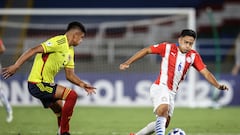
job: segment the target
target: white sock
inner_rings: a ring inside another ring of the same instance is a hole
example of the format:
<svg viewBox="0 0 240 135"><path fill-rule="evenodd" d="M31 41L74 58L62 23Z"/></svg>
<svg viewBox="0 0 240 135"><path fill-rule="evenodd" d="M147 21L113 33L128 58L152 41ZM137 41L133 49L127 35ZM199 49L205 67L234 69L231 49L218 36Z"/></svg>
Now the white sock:
<svg viewBox="0 0 240 135"><path fill-rule="evenodd" d="M166 119L165 117L157 117L155 131L156 129L156 135L165 135L165 131Z"/></svg>
<svg viewBox="0 0 240 135"><path fill-rule="evenodd" d="M0 88L0 99L2 103L5 108L7 113L9 114L12 113L12 108L8 100Z"/></svg>
<svg viewBox="0 0 240 135"><path fill-rule="evenodd" d="M151 122L146 126L137 132L136 135L149 135L153 133L154 133L155 129L155 123L157 122L154 121L152 122Z"/></svg>

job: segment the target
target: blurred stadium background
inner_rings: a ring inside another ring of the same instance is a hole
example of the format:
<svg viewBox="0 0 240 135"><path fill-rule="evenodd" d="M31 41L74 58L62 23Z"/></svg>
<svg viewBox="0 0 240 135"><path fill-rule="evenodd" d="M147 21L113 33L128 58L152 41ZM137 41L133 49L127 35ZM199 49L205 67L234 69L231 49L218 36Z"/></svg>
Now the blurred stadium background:
<svg viewBox="0 0 240 135"><path fill-rule="evenodd" d="M196 100L207 99L208 105L198 105L201 106L209 106L214 95L219 98L223 97L221 105L239 105L240 102L233 96L240 92L237 89L239 85L236 81L240 76L231 76L230 72L234 64L235 39L239 31L239 25L240 17L238 13L240 9L240 4L238 0L213 0L209 1L201 0L180 2L172 0L167 2L153 1L119 1L115 2L111 1L95 2L91 0L78 2L73 0L65 2L30 0L22 0L21 3L10 0L4 0L0 2L1 10L0 35L7 47L7 51L2 57L2 65L6 66L13 63L20 55L23 51L40 43L46 39L52 36L63 33L68 23L75 20L83 22L87 28L87 34L83 44L76 48L76 70L81 77L94 84L99 85L100 93L97 97L104 100L110 94L109 99L102 105L109 104L108 101L116 101L119 94L115 91L120 91L120 97L124 99L126 95L128 100L134 101L148 99L146 95L142 97L146 93L152 81L156 78L159 67L159 61L161 58L154 56L149 56L136 63L126 73L120 72L118 68L119 64L143 47L165 41L176 42L179 32L184 28L189 28L189 25L198 32L198 39L196 43L196 48L202 56L209 69L216 75L218 79L227 83L232 90L229 94L221 93L216 93L201 77L195 76L189 79L189 83L192 79L201 80L197 85L185 83L181 89L196 89L194 93L190 90L186 92L191 94L179 96L184 102L179 104L185 106L186 102ZM7 93L12 104L28 104L31 100L24 102L19 93L23 92L27 94L25 83L27 75L31 67L32 60L26 62L15 77L3 83L3 88L8 89ZM165 9L174 8L175 10L186 9L194 10L194 19L193 24L189 24L189 17L185 14L152 14L139 13L128 15L124 13L116 15L86 14L77 13L84 9L90 9L89 12L95 9L109 9L105 12L110 12L114 8L128 11L132 9L139 9L135 12L141 11L141 8L148 9ZM46 10L50 9L52 15L39 15L37 11L33 13L26 11L26 13L18 11L5 13L5 10L11 10L18 9L24 10L29 9L39 9ZM58 14L63 8L75 9L74 15L62 15ZM57 80L65 80L61 73ZM141 103L138 105L148 105L149 103ZM88 103L95 99L88 99ZM13 88L19 90L19 92L14 91ZM140 89L144 89L142 93ZM54 12L54 9L59 10ZM14 84L16 80L17 84Z"/></svg>

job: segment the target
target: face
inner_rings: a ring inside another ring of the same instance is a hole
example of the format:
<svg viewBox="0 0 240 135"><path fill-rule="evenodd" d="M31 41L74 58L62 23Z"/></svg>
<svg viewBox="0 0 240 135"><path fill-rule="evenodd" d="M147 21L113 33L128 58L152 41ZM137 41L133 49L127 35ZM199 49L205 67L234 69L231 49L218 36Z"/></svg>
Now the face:
<svg viewBox="0 0 240 135"><path fill-rule="evenodd" d="M71 45L76 46L80 44L82 42L85 35L81 30L75 29L72 31L72 38Z"/></svg>
<svg viewBox="0 0 240 135"><path fill-rule="evenodd" d="M195 40L193 37L189 36L184 36L186 37L179 37L178 41L179 43L179 48L182 53L186 53L191 50Z"/></svg>

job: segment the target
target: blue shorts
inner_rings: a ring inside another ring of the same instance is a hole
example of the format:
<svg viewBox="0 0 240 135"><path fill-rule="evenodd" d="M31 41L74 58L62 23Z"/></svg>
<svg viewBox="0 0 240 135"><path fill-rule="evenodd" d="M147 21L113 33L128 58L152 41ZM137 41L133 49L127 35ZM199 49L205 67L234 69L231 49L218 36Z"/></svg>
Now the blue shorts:
<svg viewBox="0 0 240 135"><path fill-rule="evenodd" d="M44 108L48 108L51 104L57 101L59 99L54 98L55 92L56 92L57 84L51 83L36 83L28 82L28 88L31 95L39 99L39 101L40 99L42 103L44 107Z"/></svg>

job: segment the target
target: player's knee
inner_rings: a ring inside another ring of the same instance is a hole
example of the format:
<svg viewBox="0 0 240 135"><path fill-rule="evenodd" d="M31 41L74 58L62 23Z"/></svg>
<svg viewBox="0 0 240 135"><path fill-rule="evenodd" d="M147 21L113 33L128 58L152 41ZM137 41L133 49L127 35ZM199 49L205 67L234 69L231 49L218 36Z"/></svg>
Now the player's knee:
<svg viewBox="0 0 240 135"><path fill-rule="evenodd" d="M60 114L62 110L62 107L60 103L59 105L57 101L56 103L54 103L49 106L55 114Z"/></svg>
<svg viewBox="0 0 240 135"><path fill-rule="evenodd" d="M167 104L163 104L161 105L157 108L156 113L158 116L162 116L167 118L168 116L168 105Z"/></svg>
<svg viewBox="0 0 240 135"><path fill-rule="evenodd" d="M68 95L67 98L68 99L77 100L78 96L76 92L73 90L71 90Z"/></svg>

